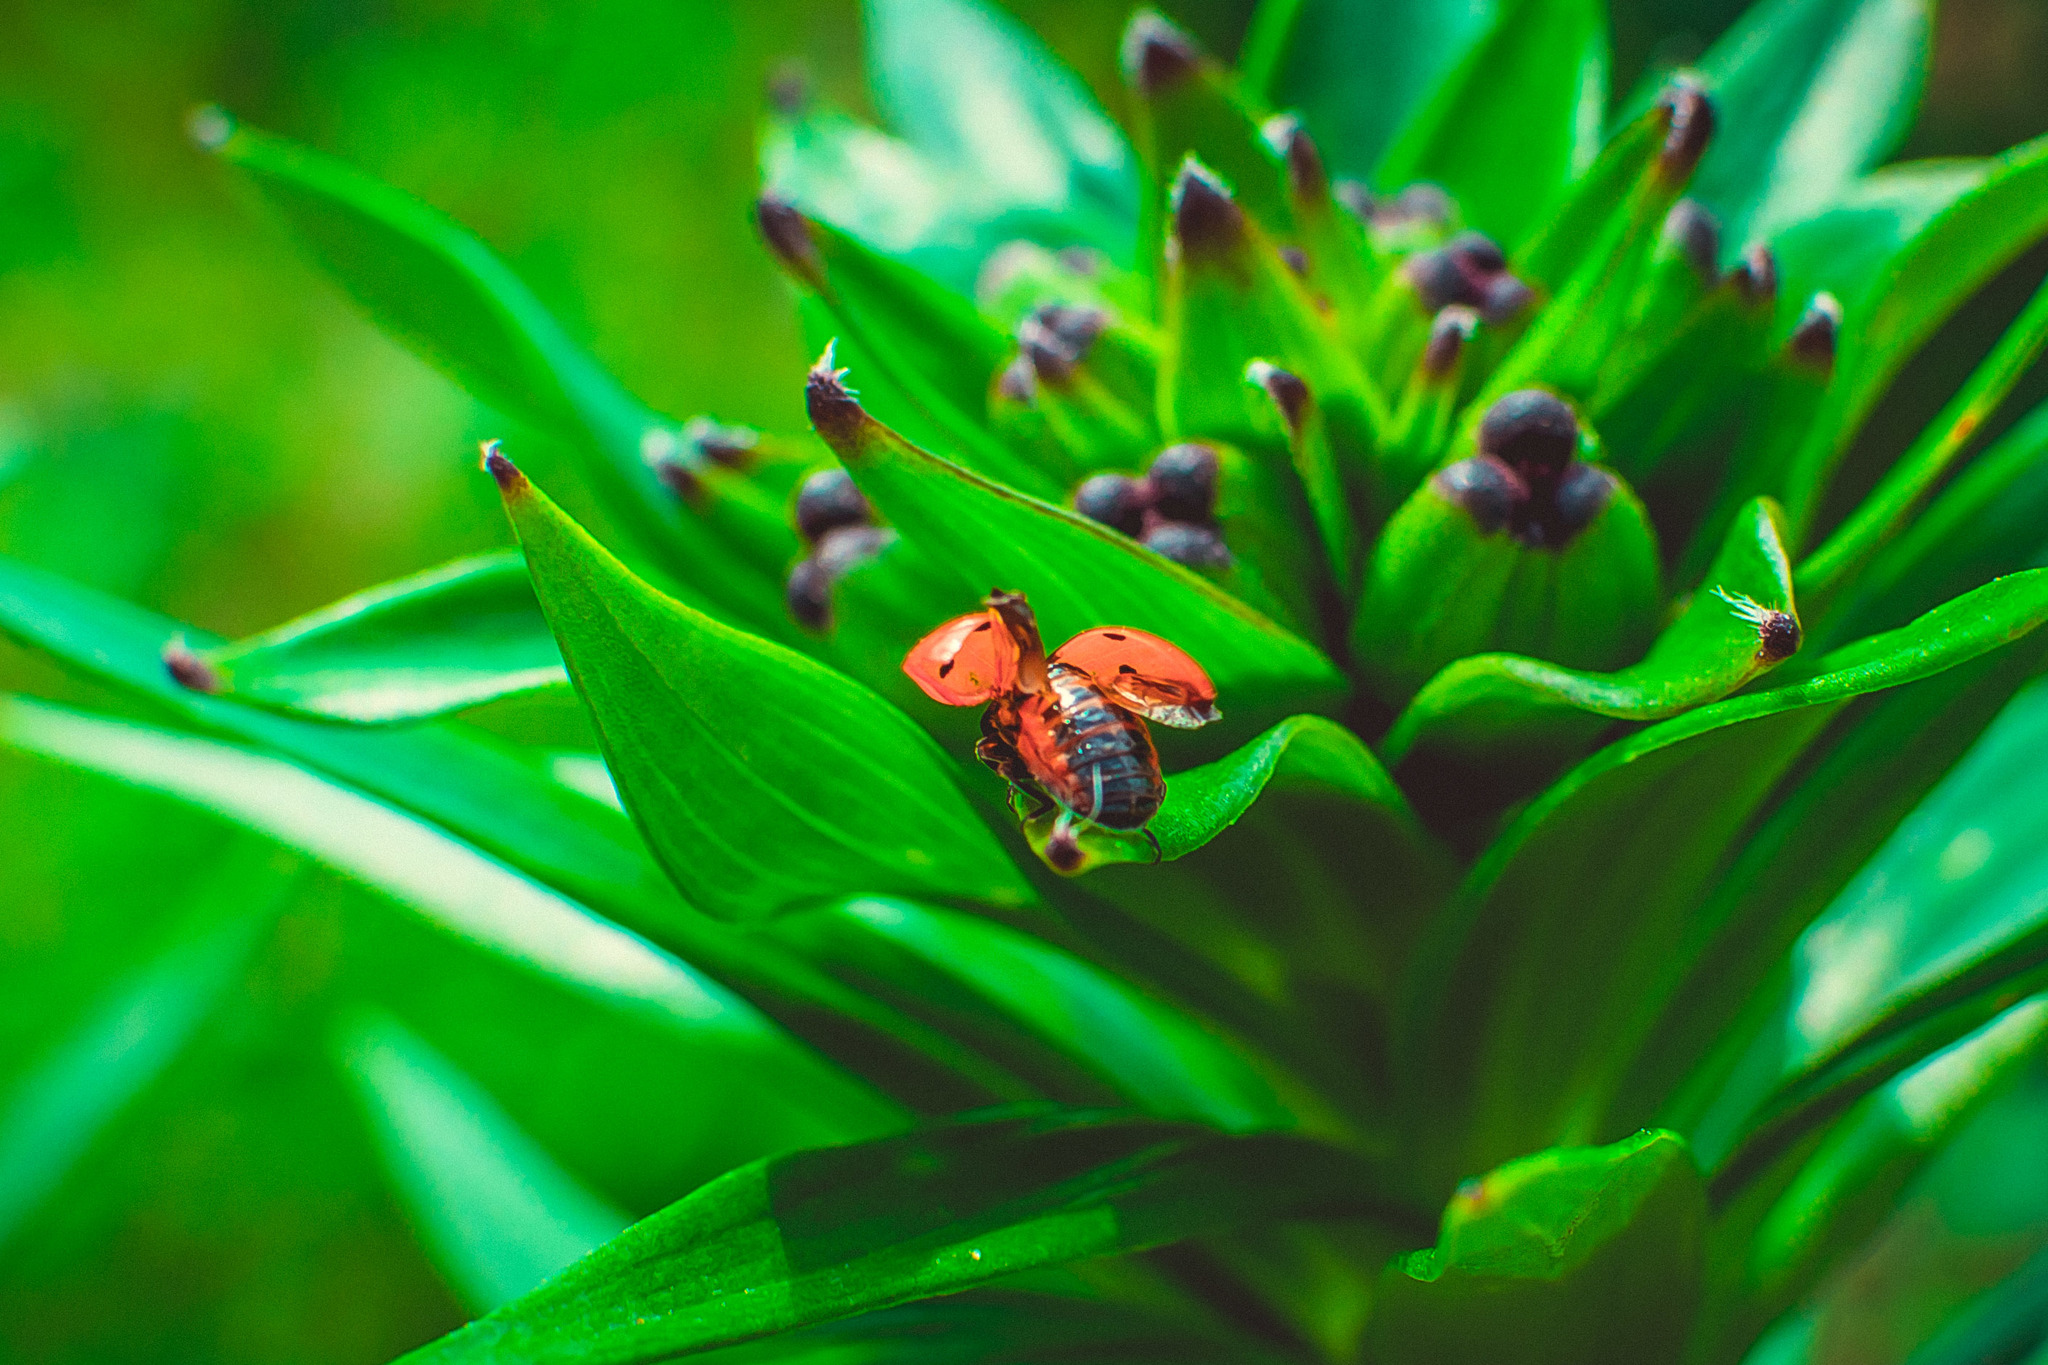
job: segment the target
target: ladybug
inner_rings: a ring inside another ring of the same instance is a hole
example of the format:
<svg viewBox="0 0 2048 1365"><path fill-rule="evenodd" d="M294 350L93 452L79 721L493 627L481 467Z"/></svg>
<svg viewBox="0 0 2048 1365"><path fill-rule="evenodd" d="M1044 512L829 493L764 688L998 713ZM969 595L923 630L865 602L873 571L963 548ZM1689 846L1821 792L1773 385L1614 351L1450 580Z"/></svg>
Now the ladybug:
<svg viewBox="0 0 2048 1365"><path fill-rule="evenodd" d="M987 705L975 756L1034 802L1026 820L1061 811L1045 852L1050 863L1069 872L1081 861L1076 827L1096 826L1115 831L1145 831L1158 855L1158 841L1146 827L1164 800L1164 782L1146 719L1177 728L1196 728L1218 719L1214 686L1202 668L1182 650L1152 634L1124 626L1097 627L1076 635L1047 657L1032 609L1022 593L995 590L985 599L983 610L947 621L918 642L907 655L902 668L924 693L944 705Z"/></svg>

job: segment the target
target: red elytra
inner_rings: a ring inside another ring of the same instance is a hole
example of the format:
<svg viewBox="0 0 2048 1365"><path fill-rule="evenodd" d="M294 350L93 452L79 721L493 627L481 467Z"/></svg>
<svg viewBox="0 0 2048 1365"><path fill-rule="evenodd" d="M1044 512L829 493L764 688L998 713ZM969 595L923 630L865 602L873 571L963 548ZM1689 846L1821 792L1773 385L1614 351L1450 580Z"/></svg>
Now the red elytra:
<svg viewBox="0 0 2048 1365"><path fill-rule="evenodd" d="M1079 633L1047 657L1033 615L1022 594L994 591L983 610L947 621L911 648L903 670L931 698L947 705L987 705L977 757L1038 803L1027 819L1058 807L1062 812L1047 846L1047 858L1064 871L1079 865L1076 824L1123 830L1143 830L1164 799L1164 782L1150 737L1140 717L1178 728L1195 728L1218 718L1213 682L1189 654L1157 636L1129 627L1099 627Z"/></svg>

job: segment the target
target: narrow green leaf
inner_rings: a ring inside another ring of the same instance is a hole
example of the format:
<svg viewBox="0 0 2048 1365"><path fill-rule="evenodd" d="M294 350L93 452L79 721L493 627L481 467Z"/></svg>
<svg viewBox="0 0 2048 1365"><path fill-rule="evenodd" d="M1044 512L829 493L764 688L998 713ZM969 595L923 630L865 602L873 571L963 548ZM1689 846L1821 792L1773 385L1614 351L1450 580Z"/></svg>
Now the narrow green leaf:
<svg viewBox="0 0 2048 1365"><path fill-rule="evenodd" d="M1070 512L1001 487L907 442L864 413L825 358L812 373L808 395L812 421L878 508L902 534L970 582L1028 593L1049 646L1093 625L1122 624L1155 632L1191 654L1216 683L1232 734L1244 734L1294 711L1330 707L1344 691L1342 677L1324 654L1187 569L1170 563L1118 533Z"/></svg>
<svg viewBox="0 0 2048 1365"><path fill-rule="evenodd" d="M1382 188L1429 180L1451 191L1469 224L1511 247L1523 241L1565 186L1591 165L1600 145L1607 90L1607 27L1604 7L1589 0L1504 0L1492 26L1408 120L1380 163L1374 179Z"/></svg>
<svg viewBox="0 0 2048 1365"><path fill-rule="evenodd" d="M1276 108L1299 108L1333 167L1356 178L1370 175L1395 135L1487 30L1497 9L1492 0L1398 0L1364 5L1338 0L1260 0L1245 42L1240 68L1249 94Z"/></svg>
<svg viewBox="0 0 2048 1365"><path fill-rule="evenodd" d="M1985 182L1933 217L1887 265L1862 301L1843 300L1848 307L1834 381L1807 437L1783 473L1781 498L1796 541L1807 535L1836 462L1900 369L1958 306L2048 230L2048 139L2038 139L1992 159Z"/></svg>
<svg viewBox="0 0 2048 1365"><path fill-rule="evenodd" d="M1488 1365L1508 1359L1531 1362L1656 1361L1679 1359L1699 1300L1705 1271L1706 1198L1701 1176L1683 1139L1669 1132L1647 1131L1608 1147L1554 1149L1525 1157L1461 1185L1446 1209L1437 1247L1412 1253L1383 1271L1371 1329L1382 1359L1461 1365Z"/></svg>
<svg viewBox="0 0 2048 1365"><path fill-rule="evenodd" d="M861 1145L796 1153L737 1170L636 1226L523 1299L405 1358L414 1365L470 1360L647 1362L967 1287L1017 1271L1160 1245L1241 1221L1314 1209L1326 1215L1363 1210L1369 1203L1358 1164L1334 1149L1278 1135L1230 1138L1158 1122L1119 1122L1084 1113L1056 1113L970 1122Z"/></svg>
<svg viewBox="0 0 2048 1365"><path fill-rule="evenodd" d="M1616 721L1656 721L1728 695L1789 655L1800 643L1790 572L1775 505L1760 499L1746 508L1686 610L1637 665L1607 674L1566 669L1531 658L1493 653L1459 660L1439 672L1414 698L1383 742L1382 753L1396 767L1425 755L1473 764L1497 764L1519 750L1549 761L1587 743Z"/></svg>
<svg viewBox="0 0 2048 1365"><path fill-rule="evenodd" d="M713 914L739 920L763 918L798 905L862 891L922 893L1022 906L1034 895L962 795L940 750L908 718L866 688L807 658L716 621L653 590L603 549L493 449L488 461L523 545L538 595L593 719L620 794L658 858L691 900Z"/></svg>
<svg viewBox="0 0 2048 1365"><path fill-rule="evenodd" d="M530 584L523 560L516 552L463 559L370 589L252 637L179 654L181 668L207 693L324 719L371 723L423 719L532 689L567 686L567 676Z"/></svg>
<svg viewBox="0 0 2048 1365"><path fill-rule="evenodd" d="M591 466L622 513L679 580L720 608L772 628L784 622L777 575L795 552L795 537L777 500L699 455L685 428L659 415L628 393L571 340L527 287L484 243L445 215L348 165L256 130L231 126L213 150L244 172L338 283L379 321L493 405L576 442L600 456ZM694 482L693 506L683 507L655 471L662 459L680 459Z"/></svg>
<svg viewBox="0 0 2048 1365"><path fill-rule="evenodd" d="M1081 81L1030 32L996 7L970 0L865 0L868 66L878 108L889 122L936 165L981 180L1004 203L1040 210L1081 229L1081 236L1126 262L1132 253L1138 208L1138 166L1123 136Z"/></svg>
<svg viewBox="0 0 2048 1365"><path fill-rule="evenodd" d="M428 1247L471 1308L482 1313L515 1298L624 1230L631 1220L584 1187L505 1113L483 1088L396 1019L382 1011L361 1006L337 1025L332 1049L357 1089L387 1166Z"/></svg>
<svg viewBox="0 0 2048 1365"><path fill-rule="evenodd" d="M1772 0L1752 7L1701 59L1697 68L1715 97L1717 130L1692 191L1722 218L1724 241L1734 251L1831 205L1861 173L1886 158L1912 125L1930 59L1933 0Z"/></svg>
<svg viewBox="0 0 2048 1365"><path fill-rule="evenodd" d="M197 879L177 917L188 922L166 949L136 971L122 978L46 1054L30 1060L0 1103L0 1247L54 1194L106 1125L169 1066L218 1004L249 958L292 876L271 864L267 851L262 861L234 853Z"/></svg>
<svg viewBox="0 0 2048 1365"><path fill-rule="evenodd" d="M1608 1040L1631 1035L1630 1016L1685 935L1685 915L1757 809L1839 705L1854 696L1927 678L2009 644L2048 619L2048 571L2006 578L1930 613L1906 628L1838 650L1770 689L1717 702L1652 726L1593 755L1526 809L1479 862L1455 906L1436 924L1419 965L1405 1038L1415 1053L1412 1080L1444 1128L1476 1146L1451 1157L1467 1167L1548 1141L1573 1140L1599 1115L1589 1100ZM1444 1100L1469 1083L1469 1099Z"/></svg>

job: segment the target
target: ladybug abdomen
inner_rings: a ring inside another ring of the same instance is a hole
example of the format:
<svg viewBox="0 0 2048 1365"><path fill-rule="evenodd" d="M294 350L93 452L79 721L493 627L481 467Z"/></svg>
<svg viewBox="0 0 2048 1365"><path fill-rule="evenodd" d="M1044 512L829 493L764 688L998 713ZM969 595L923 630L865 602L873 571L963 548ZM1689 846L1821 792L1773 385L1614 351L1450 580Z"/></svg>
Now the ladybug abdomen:
<svg viewBox="0 0 2048 1365"><path fill-rule="evenodd" d="M1111 700L1085 673L1054 661L1049 667L1046 691L1031 696L1019 710L1018 749L1033 775L1060 806L1103 827L1120 830L1139 830L1155 815L1163 799L1164 787L1155 750L1143 721Z"/></svg>

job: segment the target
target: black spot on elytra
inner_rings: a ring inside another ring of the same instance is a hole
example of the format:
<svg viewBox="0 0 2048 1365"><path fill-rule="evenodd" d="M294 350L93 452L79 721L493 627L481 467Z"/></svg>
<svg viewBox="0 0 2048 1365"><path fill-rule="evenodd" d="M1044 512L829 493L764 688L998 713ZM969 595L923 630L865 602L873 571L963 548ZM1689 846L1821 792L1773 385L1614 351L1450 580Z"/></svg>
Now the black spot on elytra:
<svg viewBox="0 0 2048 1365"><path fill-rule="evenodd" d="M955 666L957 661L952 659L949 659L941 664L938 670L938 676L941 678L948 676Z"/></svg>

